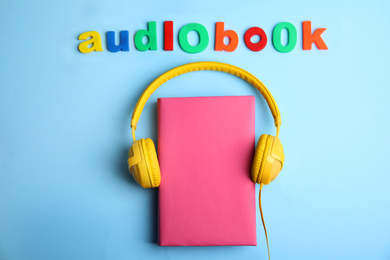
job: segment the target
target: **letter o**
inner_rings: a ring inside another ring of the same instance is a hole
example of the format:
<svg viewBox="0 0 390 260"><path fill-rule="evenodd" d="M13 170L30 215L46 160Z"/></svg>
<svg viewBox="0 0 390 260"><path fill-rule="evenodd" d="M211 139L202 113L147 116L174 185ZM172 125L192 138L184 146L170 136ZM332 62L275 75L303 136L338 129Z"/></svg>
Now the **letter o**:
<svg viewBox="0 0 390 260"><path fill-rule="evenodd" d="M250 50L255 51L261 51L266 46L267 42L267 38L266 34L263 29L262 29L258 27L253 27L251 28L250 28L245 32L244 39L246 45ZM256 43L252 43L251 40L251 39L254 35L258 35L260 37L260 41Z"/></svg>
<svg viewBox="0 0 390 260"><path fill-rule="evenodd" d="M276 25L273 31L273 44L276 50L280 52L285 53L290 52L295 48L297 40L297 33L296 29L293 24L287 22L283 22ZM286 46L283 46L281 42L281 31L285 28L288 32L288 42Z"/></svg>
<svg viewBox="0 0 390 260"><path fill-rule="evenodd" d="M198 53L204 51L207 47L209 43L209 38L207 29L202 25L198 23L192 23L184 26L183 26L179 32L179 43L181 47L185 52L190 53ZM188 33L192 31L196 31L197 32L199 37L199 41L198 45L194 46L191 45L188 41Z"/></svg>

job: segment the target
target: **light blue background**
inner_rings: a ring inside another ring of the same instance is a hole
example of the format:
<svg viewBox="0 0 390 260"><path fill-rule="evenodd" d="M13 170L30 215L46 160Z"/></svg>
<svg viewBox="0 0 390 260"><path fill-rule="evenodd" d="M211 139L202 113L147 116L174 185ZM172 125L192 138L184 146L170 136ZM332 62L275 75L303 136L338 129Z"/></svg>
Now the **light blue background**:
<svg viewBox="0 0 390 260"><path fill-rule="evenodd" d="M390 179L388 162L389 148L389 41L389 1L258 1L100 1L42 1L0 0L0 63L0 260L62 259L267 259L263 229L258 215L258 247L157 247L157 190L141 189L128 174L126 162L127 151L131 144L129 123L133 108L142 91L155 77L169 69L188 62L207 60L226 62L243 68L257 76L267 85L278 103L282 117L281 138L285 148L286 164L279 177L263 190L263 205L269 236L272 259L310 260L331 259L390 259ZM240 79L226 74L213 72L197 72L173 79L158 90L147 104L139 124L137 137L152 137L156 142L156 98L165 96L253 95L257 97L256 110L257 115L256 136L265 133L274 134L273 122L265 102L251 86ZM106 48L105 33L110 30L129 30L132 40L136 30L145 29L148 21L157 21L159 51L139 53L131 40L130 53L110 53ZM178 30L184 25L193 22L204 24L210 35L210 44L204 52L193 55L182 52L177 41ZM290 54L276 52L271 43L272 28L278 23L285 21L295 24L298 32L297 46ZM216 21L224 21L227 29L235 29L241 41L236 51L231 53L213 51L214 29ZM311 20L313 28L327 27L323 36L329 51L302 51L301 21ZM266 48L258 53L248 51L243 42L244 32L254 25L264 29L269 38ZM104 52L83 54L77 51L79 34L92 30L101 32ZM175 51L162 52L162 25L167 19L175 22Z"/></svg>

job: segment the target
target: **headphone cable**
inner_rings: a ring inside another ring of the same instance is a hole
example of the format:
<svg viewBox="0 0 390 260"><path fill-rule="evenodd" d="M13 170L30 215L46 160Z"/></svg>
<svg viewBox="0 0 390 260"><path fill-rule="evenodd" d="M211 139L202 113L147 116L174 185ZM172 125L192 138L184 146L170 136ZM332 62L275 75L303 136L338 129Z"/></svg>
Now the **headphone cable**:
<svg viewBox="0 0 390 260"><path fill-rule="evenodd" d="M262 209L261 198L261 193L262 187L263 185L261 184L259 192L259 206L262 222L264 228L267 245L268 255L268 260L270 260L270 256L269 245L267 233L266 226L264 220Z"/></svg>

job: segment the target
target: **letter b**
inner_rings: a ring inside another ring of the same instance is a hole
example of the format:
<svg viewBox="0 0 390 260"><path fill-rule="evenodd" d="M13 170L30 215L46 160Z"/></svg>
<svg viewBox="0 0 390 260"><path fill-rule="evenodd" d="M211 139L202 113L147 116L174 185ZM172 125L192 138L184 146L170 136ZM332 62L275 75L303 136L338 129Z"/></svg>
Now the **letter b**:
<svg viewBox="0 0 390 260"><path fill-rule="evenodd" d="M215 51L222 51L224 50L228 52L232 52L236 50L238 43L238 37L237 33L233 30L228 30L224 31L224 22L217 22L216 25L215 46ZM224 41L225 37L229 37L229 44L224 44Z"/></svg>

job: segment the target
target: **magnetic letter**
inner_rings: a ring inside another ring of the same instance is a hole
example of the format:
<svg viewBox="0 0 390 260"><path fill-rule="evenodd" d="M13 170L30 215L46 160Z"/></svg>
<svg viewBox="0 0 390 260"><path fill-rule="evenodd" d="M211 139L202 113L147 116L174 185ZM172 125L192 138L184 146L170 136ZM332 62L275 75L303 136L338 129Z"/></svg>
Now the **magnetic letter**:
<svg viewBox="0 0 390 260"><path fill-rule="evenodd" d="M266 34L263 29L262 29L258 27L253 27L251 28L250 28L245 32L244 39L246 45L250 50L255 51L261 51L266 46L267 42L267 38ZM256 43L251 42L251 38L255 35L257 35L260 37L260 41Z"/></svg>
<svg viewBox="0 0 390 260"><path fill-rule="evenodd" d="M179 43L181 47L185 52L190 53L197 53L201 52L207 48L209 42L209 38L207 30L203 25L196 23L192 23L186 25L182 27L179 33ZM199 41L198 45L194 46L191 45L188 41L188 33L192 31L196 31L197 32L199 37Z"/></svg>
<svg viewBox="0 0 390 260"><path fill-rule="evenodd" d="M327 46L321 37L321 34L327 29L325 28L320 28L316 30L315 30L313 34L311 34L311 21L304 21L302 24L302 28L303 34L302 32L303 38L303 50L311 50L312 48L312 43L314 42L319 50L328 50Z"/></svg>
<svg viewBox="0 0 390 260"><path fill-rule="evenodd" d="M291 23L285 22L283 22L276 25L273 31L273 44L276 50L280 52L285 53L290 52L295 48L297 40L297 32L295 27ZM288 31L288 40L286 46L283 46L281 42L281 33L284 28Z"/></svg>
<svg viewBox="0 0 390 260"><path fill-rule="evenodd" d="M107 34L107 47L110 52L127 51L129 51L129 32L127 31L121 31L120 34L120 41L119 45L116 45L115 42L115 32L113 31L108 31Z"/></svg>
<svg viewBox="0 0 390 260"><path fill-rule="evenodd" d="M157 50L157 39L156 22L149 22L148 25L148 30L140 30L136 32L135 36L135 40L134 40L136 48L140 51L153 50ZM146 44L143 43L143 38L145 37L149 38L148 39L148 43Z"/></svg>
<svg viewBox="0 0 390 260"><path fill-rule="evenodd" d="M164 50L167 51L173 51L173 21L165 21L164 24Z"/></svg>
<svg viewBox="0 0 390 260"><path fill-rule="evenodd" d="M238 43L238 37L237 33L233 30L230 30L224 31L224 22L217 22L216 24L215 45L215 51L220 51L224 50L228 52L232 52L236 50ZM229 38L229 44L227 45L224 44L224 40L225 36Z"/></svg>
<svg viewBox="0 0 390 260"><path fill-rule="evenodd" d="M83 53L89 53L95 51L103 51L102 45L101 42L101 38L99 33L95 31L90 31L81 34L78 39L81 40L87 40L85 41L80 43L79 46L79 51ZM90 37L91 37L91 39L87 39ZM89 45L92 45L90 48Z"/></svg>

